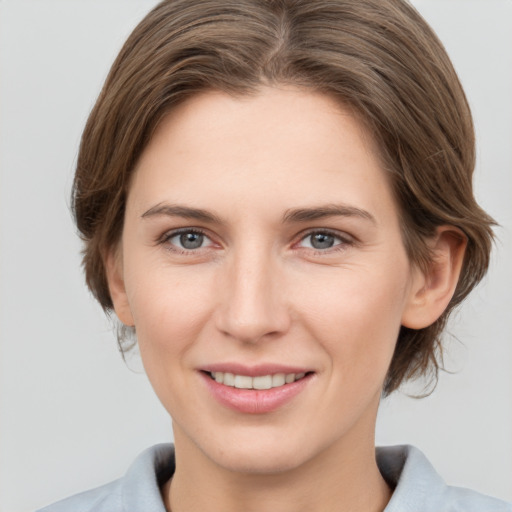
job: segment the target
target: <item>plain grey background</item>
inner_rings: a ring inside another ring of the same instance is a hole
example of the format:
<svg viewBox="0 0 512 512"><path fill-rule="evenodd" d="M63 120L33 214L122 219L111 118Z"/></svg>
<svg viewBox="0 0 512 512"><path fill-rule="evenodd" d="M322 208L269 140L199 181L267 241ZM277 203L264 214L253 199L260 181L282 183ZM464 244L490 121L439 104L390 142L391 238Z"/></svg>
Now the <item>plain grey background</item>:
<svg viewBox="0 0 512 512"><path fill-rule="evenodd" d="M0 0L0 512L26 512L62 497L101 484L122 475L137 454L152 443L171 440L170 421L134 359L130 364L136 371L128 370L118 353L110 324L85 288L80 268L80 246L71 220L68 198L81 130L112 61L130 30L156 2L149 0ZM489 276L453 320L447 340L447 366L454 374L442 374L436 392L424 400L413 400L399 393L382 403L376 442L380 444L413 443L422 449L449 483L468 486L512 501L512 268L512 0L417 0L413 2L439 34L458 70L474 112L478 141L478 164L475 181L478 200L502 225Z"/></svg>

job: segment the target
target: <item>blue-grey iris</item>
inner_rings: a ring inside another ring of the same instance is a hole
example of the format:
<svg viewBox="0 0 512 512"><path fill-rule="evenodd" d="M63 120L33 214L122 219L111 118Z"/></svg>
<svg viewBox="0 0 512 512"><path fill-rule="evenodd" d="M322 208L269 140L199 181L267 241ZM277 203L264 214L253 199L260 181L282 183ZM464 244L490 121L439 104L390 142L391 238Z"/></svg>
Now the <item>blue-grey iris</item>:
<svg viewBox="0 0 512 512"><path fill-rule="evenodd" d="M190 232L186 233L180 235L180 242L184 249L196 249L202 246L204 239L204 235L197 233Z"/></svg>
<svg viewBox="0 0 512 512"><path fill-rule="evenodd" d="M334 241L335 237L332 235L325 233L317 233L310 236L311 246L316 249L325 249L330 248L334 245Z"/></svg>

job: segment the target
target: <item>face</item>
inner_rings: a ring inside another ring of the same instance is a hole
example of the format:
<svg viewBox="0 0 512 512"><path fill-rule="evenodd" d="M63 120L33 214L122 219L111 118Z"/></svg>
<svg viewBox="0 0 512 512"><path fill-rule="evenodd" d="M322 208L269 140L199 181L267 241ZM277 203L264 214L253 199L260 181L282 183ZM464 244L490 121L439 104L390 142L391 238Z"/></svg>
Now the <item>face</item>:
<svg viewBox="0 0 512 512"><path fill-rule="evenodd" d="M326 96L289 88L266 88L254 96L235 98L215 91L196 96L172 112L159 127L138 163L129 193L121 245L109 268L109 282L117 314L121 321L136 328L143 363L155 391L173 419L176 442L218 466L238 471L273 472L294 468L330 453L373 444L375 418L383 383L401 324L406 316L416 281L402 243L397 207L371 141L355 118Z"/></svg>

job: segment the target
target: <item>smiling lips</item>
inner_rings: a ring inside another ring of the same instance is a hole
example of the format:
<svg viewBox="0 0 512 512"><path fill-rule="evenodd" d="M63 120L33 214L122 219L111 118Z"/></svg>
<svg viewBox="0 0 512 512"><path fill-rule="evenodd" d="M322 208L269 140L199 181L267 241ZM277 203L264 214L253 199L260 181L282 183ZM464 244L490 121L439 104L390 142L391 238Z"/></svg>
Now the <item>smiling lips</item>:
<svg viewBox="0 0 512 512"><path fill-rule="evenodd" d="M297 373L283 373L271 374L253 377L244 375L239 375L227 372L211 372L210 375L216 382L224 385L225 386L234 387L240 389L246 389L265 390L283 386L286 384L290 384L305 377L305 372Z"/></svg>
<svg viewBox="0 0 512 512"><path fill-rule="evenodd" d="M200 372L210 394L223 406L241 413L252 414L268 413L277 410L302 392L312 379L315 373L289 369L283 370L260 369L228 368L232 371L221 371L213 369L204 369ZM246 375L250 372L254 375Z"/></svg>

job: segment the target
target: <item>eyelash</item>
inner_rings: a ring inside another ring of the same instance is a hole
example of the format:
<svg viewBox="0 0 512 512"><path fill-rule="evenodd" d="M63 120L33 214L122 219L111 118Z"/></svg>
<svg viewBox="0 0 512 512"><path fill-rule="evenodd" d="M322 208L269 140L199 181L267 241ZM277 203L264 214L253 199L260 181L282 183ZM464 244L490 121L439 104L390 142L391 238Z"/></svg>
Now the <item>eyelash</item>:
<svg viewBox="0 0 512 512"><path fill-rule="evenodd" d="M167 232L158 240L158 244L164 245L168 246L166 248L171 252L178 254L187 255L196 255L200 248L196 250L192 249L183 249L169 242L173 238L183 234L192 234L201 235L210 240L211 239L206 232L198 228L182 228L168 232Z"/></svg>
<svg viewBox="0 0 512 512"><path fill-rule="evenodd" d="M347 235L343 236L335 231L324 229L311 229L306 232L301 233L298 242L294 243L294 246L312 236L319 234L331 236L339 242L333 247L323 250L312 248L305 248L312 250L314 255L325 255L345 250L356 243L355 240ZM211 241L210 237L204 230L197 228L182 228L165 233L158 241L159 245L167 245L167 250L177 254L188 255L197 255L197 252L205 247L195 249L182 249L175 245L170 243L170 240L182 234L195 234L203 236Z"/></svg>
<svg viewBox="0 0 512 512"><path fill-rule="evenodd" d="M323 250L313 248L307 248L312 251L314 255L328 255L342 251L355 244L355 240L347 235L342 235L338 232L326 229L311 229L306 232L301 234L300 238L298 243L302 242L308 238L319 234L324 235L331 236L339 242L332 247Z"/></svg>

